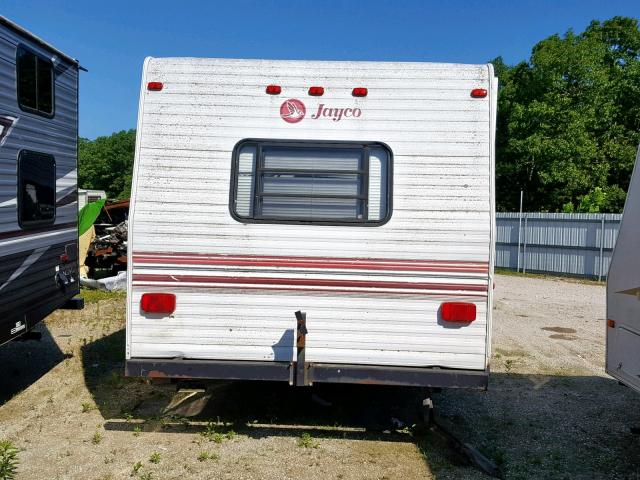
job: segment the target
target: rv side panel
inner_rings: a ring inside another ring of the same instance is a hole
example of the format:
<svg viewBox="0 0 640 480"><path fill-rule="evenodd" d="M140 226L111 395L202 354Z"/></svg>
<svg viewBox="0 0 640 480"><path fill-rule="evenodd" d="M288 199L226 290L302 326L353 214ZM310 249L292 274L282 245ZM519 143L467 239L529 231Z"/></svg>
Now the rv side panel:
<svg viewBox="0 0 640 480"><path fill-rule="evenodd" d="M78 64L20 29L5 19L0 18L0 124L2 131L0 135L0 344L24 333L48 314L79 292L77 255L77 202ZM43 65L53 65L52 113L43 113L18 103L17 59L21 52L27 52L29 59L39 59Z"/></svg>
<svg viewBox="0 0 640 480"><path fill-rule="evenodd" d="M622 220L608 275L607 286L607 318L606 371L613 377L640 392L640 149L639 149L625 204Z"/></svg>

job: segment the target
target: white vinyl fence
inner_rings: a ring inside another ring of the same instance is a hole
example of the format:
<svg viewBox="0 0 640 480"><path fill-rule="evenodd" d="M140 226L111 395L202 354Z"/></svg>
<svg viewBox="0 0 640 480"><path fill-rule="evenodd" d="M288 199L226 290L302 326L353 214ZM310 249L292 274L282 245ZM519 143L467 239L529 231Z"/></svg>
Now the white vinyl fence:
<svg viewBox="0 0 640 480"><path fill-rule="evenodd" d="M516 213L497 213L496 267L526 272L555 273L602 280L606 279L612 253L617 237L622 214L608 214Z"/></svg>

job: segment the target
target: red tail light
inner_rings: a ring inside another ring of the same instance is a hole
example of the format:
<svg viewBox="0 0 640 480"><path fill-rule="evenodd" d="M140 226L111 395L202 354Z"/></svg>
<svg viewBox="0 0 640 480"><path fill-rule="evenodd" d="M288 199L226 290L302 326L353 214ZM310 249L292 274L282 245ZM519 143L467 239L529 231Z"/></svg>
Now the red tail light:
<svg viewBox="0 0 640 480"><path fill-rule="evenodd" d="M476 98L485 98L487 95L487 91L488 90L479 88L477 89L473 89L471 92L471 97Z"/></svg>
<svg viewBox="0 0 640 480"><path fill-rule="evenodd" d="M170 314L174 312L176 307L176 297L174 294L164 293L146 293L142 295L140 303L141 310L147 313L153 313Z"/></svg>
<svg viewBox="0 0 640 480"><path fill-rule="evenodd" d="M163 88L163 83L161 82L149 82L147 86L148 90L151 91L161 91Z"/></svg>
<svg viewBox="0 0 640 480"><path fill-rule="evenodd" d="M276 95L281 93L281 86L277 85L268 85L266 88L266 92L267 94Z"/></svg>
<svg viewBox="0 0 640 480"><path fill-rule="evenodd" d="M462 322L466 323L474 321L476 318L476 305L472 303L460 302L446 302L441 305L441 316L442 320L450 322Z"/></svg>
<svg viewBox="0 0 640 480"><path fill-rule="evenodd" d="M309 88L308 94L312 96L322 96L324 93L324 88L319 86L313 86Z"/></svg>
<svg viewBox="0 0 640 480"><path fill-rule="evenodd" d="M352 91L352 95L355 97L363 97L367 96L368 92L368 90L369 89L360 87L358 88L354 88Z"/></svg>

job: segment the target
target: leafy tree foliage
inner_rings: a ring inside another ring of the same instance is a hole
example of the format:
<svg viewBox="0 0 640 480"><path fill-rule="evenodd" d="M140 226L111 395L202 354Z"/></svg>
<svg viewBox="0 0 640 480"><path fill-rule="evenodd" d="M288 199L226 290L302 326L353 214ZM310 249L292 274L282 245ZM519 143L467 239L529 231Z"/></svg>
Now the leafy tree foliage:
<svg viewBox="0 0 640 480"><path fill-rule="evenodd" d="M78 175L80 188L105 190L109 198L129 199L132 176L132 171L135 147L135 129L115 133L110 136L99 137L92 141L84 138L79 138L79 170Z"/></svg>
<svg viewBox="0 0 640 480"><path fill-rule="evenodd" d="M507 67L500 56L493 61L501 86L499 95L496 169L498 209L513 210L518 209L520 189L525 191L525 208L530 211L561 211L618 212L622 209L640 137L640 33L637 19L615 17L603 22L593 21L581 35L568 30L564 36L554 35L534 45L530 61Z"/></svg>

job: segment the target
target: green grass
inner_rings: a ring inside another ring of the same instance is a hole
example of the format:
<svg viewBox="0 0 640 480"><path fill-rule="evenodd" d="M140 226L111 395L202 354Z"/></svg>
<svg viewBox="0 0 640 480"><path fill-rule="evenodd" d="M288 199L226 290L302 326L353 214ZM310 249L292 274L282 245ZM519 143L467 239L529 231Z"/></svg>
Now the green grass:
<svg viewBox="0 0 640 480"><path fill-rule="evenodd" d="M11 442L2 440L4 441L0 441L0 480L12 480L15 476L18 464L18 455L19 451Z"/></svg>
<svg viewBox="0 0 640 480"><path fill-rule="evenodd" d="M84 300L86 304L97 303L102 300L117 299L122 299L126 297L126 292L120 291L111 292L86 288L82 287L80 293L80 295Z"/></svg>
<svg viewBox="0 0 640 480"><path fill-rule="evenodd" d="M149 460L150 463L156 464L160 463L161 459L161 454L158 452L153 452L150 457Z"/></svg>
<svg viewBox="0 0 640 480"><path fill-rule="evenodd" d="M311 435L307 432L304 432L298 439L297 443L298 447L305 448L319 448L319 443L315 442Z"/></svg>
<svg viewBox="0 0 640 480"><path fill-rule="evenodd" d="M197 456L198 461L203 462L209 460L218 460L219 458L218 454L213 453L205 452L204 451L199 453L198 458Z"/></svg>
<svg viewBox="0 0 640 480"><path fill-rule="evenodd" d="M227 432L218 432L214 423L211 422L206 425L204 430L199 433L204 438L215 443L220 444L227 440L233 440L236 436L236 432L232 430L228 430Z"/></svg>
<svg viewBox="0 0 640 480"><path fill-rule="evenodd" d="M99 432L95 432L91 440L94 445L96 445L100 444L103 439L103 435Z"/></svg>
<svg viewBox="0 0 640 480"><path fill-rule="evenodd" d="M87 402L83 402L81 406L82 406L82 413L86 413L97 409L97 407L95 404Z"/></svg>
<svg viewBox="0 0 640 480"><path fill-rule="evenodd" d="M132 469L132 472L130 476L132 476L132 477L138 474L140 470L143 466L142 462L139 461L135 463Z"/></svg>

